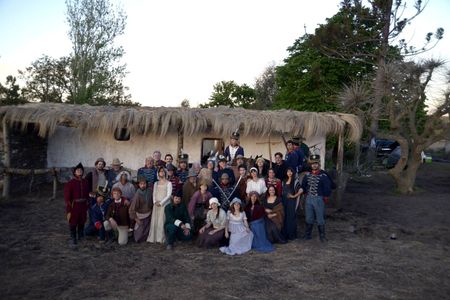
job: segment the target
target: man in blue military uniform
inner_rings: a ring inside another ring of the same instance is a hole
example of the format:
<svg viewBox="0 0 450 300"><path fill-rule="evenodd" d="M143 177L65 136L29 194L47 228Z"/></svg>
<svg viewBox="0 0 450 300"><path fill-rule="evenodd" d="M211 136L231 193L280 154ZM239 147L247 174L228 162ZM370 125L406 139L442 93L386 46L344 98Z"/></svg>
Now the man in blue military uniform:
<svg viewBox="0 0 450 300"><path fill-rule="evenodd" d="M325 232L325 218L324 220L325 203L331 194L331 181L326 172L320 169L320 155L311 155L309 161L311 168L311 172L306 173L303 179L301 188L299 193L306 193L306 199L305 207L306 217L306 230L304 238L306 240L310 240L314 223L317 221L320 239L322 242L326 241Z"/></svg>

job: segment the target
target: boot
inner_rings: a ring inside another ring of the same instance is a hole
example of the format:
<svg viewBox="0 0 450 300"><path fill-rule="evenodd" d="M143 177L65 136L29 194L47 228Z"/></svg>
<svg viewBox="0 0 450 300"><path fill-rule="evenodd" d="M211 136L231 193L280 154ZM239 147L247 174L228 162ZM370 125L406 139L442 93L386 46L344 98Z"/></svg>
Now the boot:
<svg viewBox="0 0 450 300"><path fill-rule="evenodd" d="M70 236L71 240L70 245L75 246L77 244L76 227L74 226L72 227L71 225L70 230Z"/></svg>
<svg viewBox="0 0 450 300"><path fill-rule="evenodd" d="M78 240L80 241L84 239L85 235L84 229L84 225L78 225Z"/></svg>
<svg viewBox="0 0 450 300"><path fill-rule="evenodd" d="M305 234L303 238L305 240L311 240L312 238L312 234L313 224L304 223L306 224Z"/></svg>
<svg viewBox="0 0 450 300"><path fill-rule="evenodd" d="M324 225L318 225L319 234L320 240L321 242L325 242L328 241L325 235L325 229Z"/></svg>

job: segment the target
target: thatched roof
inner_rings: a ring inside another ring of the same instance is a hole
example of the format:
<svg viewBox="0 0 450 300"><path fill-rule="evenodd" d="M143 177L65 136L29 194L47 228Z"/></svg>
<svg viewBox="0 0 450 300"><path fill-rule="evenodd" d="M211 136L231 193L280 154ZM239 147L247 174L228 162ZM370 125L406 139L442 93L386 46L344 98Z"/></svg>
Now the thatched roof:
<svg viewBox="0 0 450 300"><path fill-rule="evenodd" d="M0 118L10 122L19 123L25 128L28 122L36 124L39 131L39 135L43 137L54 133L58 125L76 127L84 131L99 131L107 133L112 133L118 128L126 127L132 132L141 134L154 133L165 135L170 128L179 128L187 135L192 135L199 132L206 132L210 130L227 135L239 128L242 135L254 134L265 135L277 132L286 133L292 135L301 135L305 137L322 136L343 132L347 126L348 130L347 135L352 142L360 138L362 131L362 125L358 117L348 114L325 112L327 113L305 112L286 110L263 111L223 107L202 109L202 108L160 107L122 107L35 103L17 106L6 106L0 107Z"/></svg>

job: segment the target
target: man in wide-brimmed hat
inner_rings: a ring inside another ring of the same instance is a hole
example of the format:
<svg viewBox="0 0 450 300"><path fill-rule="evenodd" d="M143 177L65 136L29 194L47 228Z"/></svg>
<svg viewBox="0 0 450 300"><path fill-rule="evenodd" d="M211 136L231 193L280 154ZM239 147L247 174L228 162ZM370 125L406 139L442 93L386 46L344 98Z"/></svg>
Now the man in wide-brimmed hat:
<svg viewBox="0 0 450 300"><path fill-rule="evenodd" d="M226 160L231 161L235 159L236 155L240 155L244 156L244 148L239 145L239 143L240 135L238 131L236 131L231 134L230 139L230 145L228 145L225 149L223 155L228 159Z"/></svg>
<svg viewBox="0 0 450 300"><path fill-rule="evenodd" d="M324 171L320 169L320 156L315 154L310 156L309 163L311 166L311 172L306 173L303 179L301 188L299 193L306 193L306 199L305 207L306 217L305 219L306 223L306 230L304 238L307 241L313 237L311 236L314 223L317 223L321 242L326 241L325 232L325 222L324 217L325 203L326 199L331 195L331 181L328 175Z"/></svg>
<svg viewBox="0 0 450 300"><path fill-rule="evenodd" d="M118 158L114 158L111 164L111 167L108 172L108 187L111 189L113 185L117 182L117 175L121 172L125 170L123 166L122 167L123 163Z"/></svg>
<svg viewBox="0 0 450 300"><path fill-rule="evenodd" d="M64 188L64 198L66 206L66 215L69 226L72 246L77 244L77 232L78 234L78 239L82 239L84 236L84 228L87 218L89 191L89 183L83 176L84 172L84 168L81 162L73 168L73 172L74 178L67 182Z"/></svg>
<svg viewBox="0 0 450 300"><path fill-rule="evenodd" d="M182 193L182 199L186 206L188 205L193 195L198 189L197 174L192 170L188 172L188 173L186 182L183 184Z"/></svg>
<svg viewBox="0 0 450 300"><path fill-rule="evenodd" d="M105 169L106 165L106 164L105 160L101 157L96 160L94 166L96 167L93 171L88 173L85 178L88 180L90 188L89 187L90 195L91 197L95 197L98 189L101 187L103 188L107 186L108 174L108 170Z"/></svg>

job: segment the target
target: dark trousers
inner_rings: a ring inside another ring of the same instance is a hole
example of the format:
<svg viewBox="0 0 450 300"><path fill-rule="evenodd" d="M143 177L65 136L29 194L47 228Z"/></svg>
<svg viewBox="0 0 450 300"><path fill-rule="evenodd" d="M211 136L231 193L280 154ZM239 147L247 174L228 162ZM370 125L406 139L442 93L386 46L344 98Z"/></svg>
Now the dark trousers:
<svg viewBox="0 0 450 300"><path fill-rule="evenodd" d="M166 236L168 245L173 245L176 240L187 241L192 239L192 228L190 231L188 236L184 235L183 230L183 229L173 224L166 224L165 227Z"/></svg>

